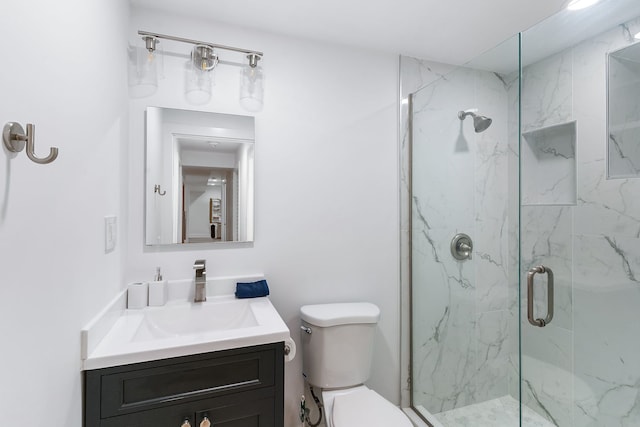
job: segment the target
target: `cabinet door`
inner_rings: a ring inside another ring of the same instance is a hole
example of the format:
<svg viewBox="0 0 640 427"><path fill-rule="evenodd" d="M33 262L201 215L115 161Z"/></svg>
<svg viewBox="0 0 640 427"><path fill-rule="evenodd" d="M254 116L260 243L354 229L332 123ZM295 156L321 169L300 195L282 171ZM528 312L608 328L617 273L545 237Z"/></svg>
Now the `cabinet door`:
<svg viewBox="0 0 640 427"><path fill-rule="evenodd" d="M282 427L281 411L274 406L274 397L271 389L261 389L248 392L234 394L226 396L183 404L165 406L157 409L139 412L121 416L112 417L101 420L99 427L182 427L184 421L188 419L190 427L200 427L205 418L209 419L212 427L222 426L227 427Z"/></svg>
<svg viewBox="0 0 640 427"><path fill-rule="evenodd" d="M205 416L210 422L211 427L275 427L275 416L273 399L263 399L255 401L247 401L228 406L209 409L195 413L196 427L206 427Z"/></svg>

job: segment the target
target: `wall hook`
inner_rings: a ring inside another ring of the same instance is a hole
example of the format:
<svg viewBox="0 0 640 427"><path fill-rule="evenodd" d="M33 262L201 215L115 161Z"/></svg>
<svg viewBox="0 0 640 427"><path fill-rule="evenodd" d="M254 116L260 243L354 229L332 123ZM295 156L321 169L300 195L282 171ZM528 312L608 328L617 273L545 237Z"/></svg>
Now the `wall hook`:
<svg viewBox="0 0 640 427"><path fill-rule="evenodd" d="M161 191L161 186L159 185L155 185L154 189L154 193L158 193L160 196L164 196L166 193L166 189L165 191Z"/></svg>
<svg viewBox="0 0 640 427"><path fill-rule="evenodd" d="M35 146L34 142L35 138L35 126L32 124L27 124L27 128L26 135L22 126L16 122L7 122L3 129L3 139L5 147L11 152L19 152L23 150L26 142L26 153L29 159L38 164L47 164L52 162L58 157L58 147L51 147L49 155L44 158L38 158L35 154Z"/></svg>

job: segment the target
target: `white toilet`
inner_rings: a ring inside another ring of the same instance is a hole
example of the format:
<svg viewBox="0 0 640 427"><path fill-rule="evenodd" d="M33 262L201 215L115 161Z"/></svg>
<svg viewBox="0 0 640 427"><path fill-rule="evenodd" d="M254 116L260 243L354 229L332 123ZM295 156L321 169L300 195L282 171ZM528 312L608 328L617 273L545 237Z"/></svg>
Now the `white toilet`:
<svg viewBox="0 0 640 427"><path fill-rule="evenodd" d="M302 324L301 338L303 355L303 374L310 385L321 388L324 405L324 414L327 427L356 427L360 426L375 427L409 427L413 425L400 409L362 384L369 378L376 324L380 316L380 309L372 303L338 303L332 304L307 305L300 308Z"/></svg>

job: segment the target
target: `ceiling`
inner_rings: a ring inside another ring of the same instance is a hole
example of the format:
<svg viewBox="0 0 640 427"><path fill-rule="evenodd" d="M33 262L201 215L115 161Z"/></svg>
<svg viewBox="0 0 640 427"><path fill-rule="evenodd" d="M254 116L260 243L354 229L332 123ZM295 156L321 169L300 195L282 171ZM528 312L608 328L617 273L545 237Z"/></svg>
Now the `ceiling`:
<svg viewBox="0 0 640 427"><path fill-rule="evenodd" d="M526 29L563 8L568 0L325 0L321 3L315 0L130 0L134 6L163 10L168 12L251 28L288 36L341 44L459 65L465 63L517 33Z"/></svg>

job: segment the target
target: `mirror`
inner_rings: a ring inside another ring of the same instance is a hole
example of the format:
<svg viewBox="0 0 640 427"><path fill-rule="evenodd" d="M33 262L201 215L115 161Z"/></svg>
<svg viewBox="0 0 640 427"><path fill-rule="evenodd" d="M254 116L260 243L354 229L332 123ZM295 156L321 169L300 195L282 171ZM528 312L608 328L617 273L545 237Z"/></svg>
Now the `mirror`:
<svg viewBox="0 0 640 427"><path fill-rule="evenodd" d="M146 107L146 180L145 239L146 245L159 245L230 242L252 242L254 218L254 117L155 107Z"/></svg>
<svg viewBox="0 0 640 427"><path fill-rule="evenodd" d="M640 42L609 53L608 58L607 87L608 162L607 170L609 178L640 177Z"/></svg>

